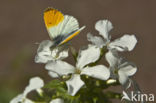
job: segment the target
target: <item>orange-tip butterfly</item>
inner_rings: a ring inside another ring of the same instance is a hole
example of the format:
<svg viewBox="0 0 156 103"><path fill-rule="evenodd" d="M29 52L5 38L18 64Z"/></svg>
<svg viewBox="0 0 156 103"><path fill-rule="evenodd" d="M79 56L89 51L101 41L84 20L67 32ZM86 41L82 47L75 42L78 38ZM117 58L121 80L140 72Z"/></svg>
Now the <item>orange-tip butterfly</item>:
<svg viewBox="0 0 156 103"><path fill-rule="evenodd" d="M49 34L50 37L54 43L53 47L61 45L67 42L80 33L80 31L84 29L86 27L84 26L80 28L79 29L79 24L77 20L77 19L72 16L67 15L63 15L61 12L56 9L52 8L47 8L44 12L44 19L45 25Z"/></svg>

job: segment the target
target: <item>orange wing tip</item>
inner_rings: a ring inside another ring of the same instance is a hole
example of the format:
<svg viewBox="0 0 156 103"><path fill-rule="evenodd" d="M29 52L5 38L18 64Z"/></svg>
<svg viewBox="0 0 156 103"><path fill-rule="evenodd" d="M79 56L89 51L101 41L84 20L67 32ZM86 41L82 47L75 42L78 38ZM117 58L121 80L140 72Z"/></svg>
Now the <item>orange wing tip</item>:
<svg viewBox="0 0 156 103"><path fill-rule="evenodd" d="M49 7L45 9L44 14L44 19L46 27L49 28L57 25L64 20L64 16L59 10Z"/></svg>

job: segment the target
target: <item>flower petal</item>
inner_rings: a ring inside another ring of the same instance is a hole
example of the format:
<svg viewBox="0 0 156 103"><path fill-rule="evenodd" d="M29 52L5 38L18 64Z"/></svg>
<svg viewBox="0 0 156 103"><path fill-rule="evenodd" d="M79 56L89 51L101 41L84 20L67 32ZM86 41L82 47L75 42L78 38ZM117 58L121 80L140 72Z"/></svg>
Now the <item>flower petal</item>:
<svg viewBox="0 0 156 103"><path fill-rule="evenodd" d="M45 51L43 50L48 51L53 44L53 42L49 40L45 40L41 42L37 51L38 52Z"/></svg>
<svg viewBox="0 0 156 103"><path fill-rule="evenodd" d="M45 68L48 70L58 74L58 75L62 76L63 75L67 75L71 73L74 73L75 69L73 66L63 61L52 61L54 62L50 62L46 64Z"/></svg>
<svg viewBox="0 0 156 103"><path fill-rule="evenodd" d="M58 78L59 76L57 73L49 71L48 74L53 78Z"/></svg>
<svg viewBox="0 0 156 103"><path fill-rule="evenodd" d="M61 60L66 58L67 56L68 58L68 50L64 50L62 51L57 55L59 55L57 59L57 60Z"/></svg>
<svg viewBox="0 0 156 103"><path fill-rule="evenodd" d="M37 51L37 55L35 57L35 62L38 63L46 63L51 60L53 59L51 54L53 53L51 52L50 48L53 44L54 43L49 40L45 40L41 42Z"/></svg>
<svg viewBox="0 0 156 103"><path fill-rule="evenodd" d="M22 94L20 94L14 98L9 102L12 103L20 103L18 102L23 103L35 103L29 99L25 98L26 97Z"/></svg>
<svg viewBox="0 0 156 103"><path fill-rule="evenodd" d="M26 97L27 94L32 91L35 90L42 88L44 85L44 84L43 80L39 77L34 77L30 79L29 84L25 89L23 95Z"/></svg>
<svg viewBox="0 0 156 103"><path fill-rule="evenodd" d="M111 49L115 49L119 51L132 51L134 48L137 42L137 40L135 36L133 35L125 35L121 37L122 38L117 39L114 41L110 43L108 48Z"/></svg>
<svg viewBox="0 0 156 103"><path fill-rule="evenodd" d="M88 41L89 41L93 44L100 48L101 48L106 45L106 44L102 38L97 36L94 36L90 33L88 33L87 36Z"/></svg>
<svg viewBox="0 0 156 103"><path fill-rule="evenodd" d="M110 36L108 33L109 33L109 31L113 29L112 23L110 21L106 20L100 20L96 22L95 27L96 30L100 32L98 33L103 36L105 40L109 41L111 37Z"/></svg>
<svg viewBox="0 0 156 103"><path fill-rule="evenodd" d="M118 72L119 78L119 80L122 85L124 85L124 87L128 87L129 84L130 86L130 82L128 78L130 77L128 76L131 76L135 74L137 70L137 68L134 64L123 59L122 59L118 67L119 68Z"/></svg>
<svg viewBox="0 0 156 103"><path fill-rule="evenodd" d="M77 93L80 88L84 85L84 83L81 79L79 74L75 74L73 75L72 75L71 79L70 79L67 81L66 82L68 89L68 93L73 96Z"/></svg>
<svg viewBox="0 0 156 103"><path fill-rule="evenodd" d="M64 103L63 99L58 98L56 99L55 99L49 102L52 103Z"/></svg>
<svg viewBox="0 0 156 103"><path fill-rule="evenodd" d="M128 77L124 72L119 70L118 72L119 78L119 82L123 85L127 82L128 78Z"/></svg>
<svg viewBox="0 0 156 103"><path fill-rule="evenodd" d="M17 103L23 101L21 100L25 98L23 94L20 94L18 95L11 100L10 103Z"/></svg>
<svg viewBox="0 0 156 103"><path fill-rule="evenodd" d="M64 47L56 47L54 48L53 48L51 52L51 56L52 60L61 60L67 57L68 57L68 50L60 50Z"/></svg>
<svg viewBox="0 0 156 103"><path fill-rule="evenodd" d="M81 50L79 53L78 57L77 58L77 62L76 67L80 68L81 69L86 65L90 63L92 63L98 60L100 56L100 48L96 48L98 47L92 45L88 46L88 48L84 50Z"/></svg>
<svg viewBox="0 0 156 103"><path fill-rule="evenodd" d="M117 65L119 58L116 51L109 50L106 54L105 57L110 66L111 67L115 67Z"/></svg>
<svg viewBox="0 0 156 103"><path fill-rule="evenodd" d="M124 72L127 76L131 76L135 74L137 70L137 67L133 65L129 62L125 62L120 68L119 71L120 71Z"/></svg>
<svg viewBox="0 0 156 103"><path fill-rule="evenodd" d="M110 72L108 68L103 65L96 65L98 66L88 67L84 68L81 73L82 74L84 74L92 77L95 78L103 80L107 80L110 76Z"/></svg>
<svg viewBox="0 0 156 103"><path fill-rule="evenodd" d="M68 57L68 50L63 50L63 52L61 48L63 47L56 47L51 50L51 47L53 44L54 43L49 40L45 40L41 42L37 51L37 55L35 57L35 62L38 63L47 63L48 61L55 60L61 60L67 57Z"/></svg>

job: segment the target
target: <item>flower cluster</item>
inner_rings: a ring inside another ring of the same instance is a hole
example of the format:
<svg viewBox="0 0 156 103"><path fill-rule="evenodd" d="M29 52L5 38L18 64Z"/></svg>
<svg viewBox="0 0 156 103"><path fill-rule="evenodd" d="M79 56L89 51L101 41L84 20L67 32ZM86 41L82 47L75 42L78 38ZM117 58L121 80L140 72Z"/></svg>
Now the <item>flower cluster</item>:
<svg viewBox="0 0 156 103"><path fill-rule="evenodd" d="M63 59L67 58L69 49L66 46L62 45L52 48L53 44L53 41L45 40L41 42L37 51L37 55L35 57L35 63L45 63L45 68L50 76L54 79L55 78L60 81L60 84L53 81L47 85L45 85L42 79L38 77L31 78L29 85L25 89L23 93L12 99L10 103L19 103L17 102L26 103L39 103L35 101L27 98L27 94L35 89L42 99L47 94L43 89L47 87L51 89L51 90L56 89L52 95L48 94L51 97L47 101L43 99L44 103L69 103L69 97L70 99L70 103L99 103L98 100L100 97L100 95L91 97L92 101L86 102L91 94L86 95L85 94L86 98L83 97L85 93L95 93L95 94L100 90L101 90L99 94L107 87L115 85L120 85L120 83L123 88L123 92L124 94L123 98L119 97L121 100L126 99L130 101L126 93L128 93L128 89L135 85L132 76L136 73L137 69L136 65L128 61L119 54L119 52L132 51L137 43L137 40L135 36L126 34L121 37L117 39L112 41L109 33L113 28L112 23L107 20L99 20L95 25L95 29L99 32L99 36L94 36L90 33L88 33L87 38L90 43L85 47L80 49L79 52L73 51L71 52L75 58L76 62L75 66L72 65L64 61ZM102 58L106 58L105 59L109 65L109 66L104 65L104 61L101 60ZM56 87L61 85L62 86L61 90ZM109 98L105 92L104 98ZM104 99L102 103L107 103L106 99ZM66 93L61 93L64 95L61 95L60 91ZM113 93L110 94L113 96ZM99 63L100 59L101 62Z"/></svg>

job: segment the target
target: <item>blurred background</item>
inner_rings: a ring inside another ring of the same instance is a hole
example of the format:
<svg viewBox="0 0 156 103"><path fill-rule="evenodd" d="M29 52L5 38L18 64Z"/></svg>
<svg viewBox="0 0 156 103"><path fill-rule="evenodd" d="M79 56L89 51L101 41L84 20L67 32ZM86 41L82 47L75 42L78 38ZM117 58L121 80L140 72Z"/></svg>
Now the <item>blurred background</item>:
<svg viewBox="0 0 156 103"><path fill-rule="evenodd" d="M39 76L47 81L51 79L47 74L43 64L38 64L34 63L34 58L38 45L34 44L43 40L50 39L44 25L43 16L43 12L45 8L49 7L53 7L58 9L65 14L73 15L75 17L79 20L80 26L86 25L88 27L82 32L72 41L72 45L77 49L84 45L88 44L86 34L90 32L96 35L99 33L94 29L95 22L100 19L106 19L110 20L113 24L114 28L111 32L113 39L117 38L125 34L135 34L138 40L138 43L135 49L130 53L127 52L125 56L136 64L138 68L138 72L136 73L135 77L141 88L145 93L156 93L156 82L155 78L156 68L156 55L155 57L156 49L156 14L155 12L156 8L155 3L156 5L156 0L1 0L0 3L0 60L0 103L7 103L15 96L23 91L25 87L28 83L29 78L35 76ZM66 60L70 63L74 63L71 57Z"/></svg>

